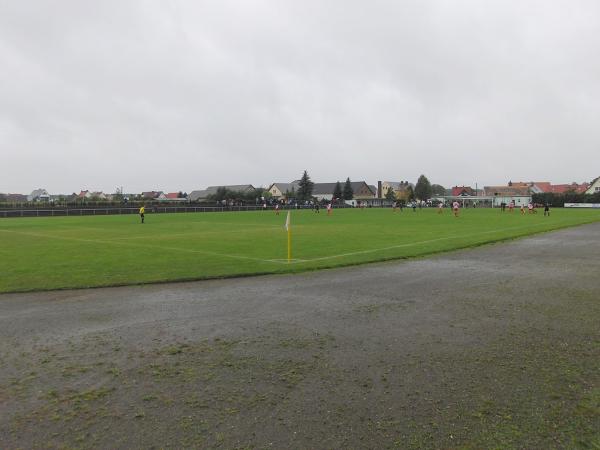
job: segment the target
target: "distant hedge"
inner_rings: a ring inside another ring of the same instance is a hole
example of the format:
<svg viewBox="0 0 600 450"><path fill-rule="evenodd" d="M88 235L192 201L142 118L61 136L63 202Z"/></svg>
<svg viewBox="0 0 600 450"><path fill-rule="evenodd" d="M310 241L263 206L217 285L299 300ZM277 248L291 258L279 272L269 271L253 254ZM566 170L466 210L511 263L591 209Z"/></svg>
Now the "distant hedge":
<svg viewBox="0 0 600 450"><path fill-rule="evenodd" d="M600 203L600 193L591 194L587 194L571 192L569 192L562 194L549 193L533 194L532 197L532 202L539 204L548 204L554 207L560 207L564 206L564 203Z"/></svg>
<svg viewBox="0 0 600 450"><path fill-rule="evenodd" d="M48 201L42 202L4 202L0 200L0 209L54 209L71 208L78 209L111 208L140 207L141 205L152 206L214 206L214 202L175 202L137 199L126 202L110 201L56 201L52 202Z"/></svg>

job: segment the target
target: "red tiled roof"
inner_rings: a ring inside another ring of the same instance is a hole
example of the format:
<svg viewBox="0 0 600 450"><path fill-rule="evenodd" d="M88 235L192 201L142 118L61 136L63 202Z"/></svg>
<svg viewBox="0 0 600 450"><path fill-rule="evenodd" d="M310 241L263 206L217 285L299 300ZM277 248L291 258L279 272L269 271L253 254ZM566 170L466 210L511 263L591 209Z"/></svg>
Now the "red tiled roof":
<svg viewBox="0 0 600 450"><path fill-rule="evenodd" d="M560 184L554 185L550 182L511 182L509 187L520 190L534 186L544 193L551 193L562 194L566 192L573 191L579 193L585 192L589 187L589 183L584 183L580 184L576 183L566 184ZM498 192L505 190L504 187L495 187ZM453 194L454 196L454 189Z"/></svg>
<svg viewBox="0 0 600 450"><path fill-rule="evenodd" d="M485 195L489 196L493 195L510 196L530 196L529 187L516 186L484 186Z"/></svg>
<svg viewBox="0 0 600 450"><path fill-rule="evenodd" d="M547 193L552 192L552 186L550 182L534 182L533 184L539 188L542 192Z"/></svg>
<svg viewBox="0 0 600 450"><path fill-rule="evenodd" d="M570 184L565 184L553 185L551 192L555 193L560 194L567 192L572 191L579 193L585 192L589 186L588 187L587 183L581 184L574 183Z"/></svg>
<svg viewBox="0 0 600 450"><path fill-rule="evenodd" d="M179 193L177 192L173 192L175 193L168 193L165 195L167 199L175 199L179 198Z"/></svg>
<svg viewBox="0 0 600 450"><path fill-rule="evenodd" d="M459 196L463 194L463 193L467 195L475 195L475 190L470 187L460 186L455 186L453 187L452 188L452 196Z"/></svg>

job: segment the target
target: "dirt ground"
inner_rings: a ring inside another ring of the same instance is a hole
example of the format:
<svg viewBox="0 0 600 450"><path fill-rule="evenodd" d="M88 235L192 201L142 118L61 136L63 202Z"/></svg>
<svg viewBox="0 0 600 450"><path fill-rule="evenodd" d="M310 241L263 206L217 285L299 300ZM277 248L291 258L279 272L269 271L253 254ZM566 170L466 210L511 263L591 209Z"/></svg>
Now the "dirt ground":
<svg viewBox="0 0 600 450"><path fill-rule="evenodd" d="M510 242L423 259L291 275L134 287L0 295L0 448L28 448L600 448L600 223Z"/></svg>

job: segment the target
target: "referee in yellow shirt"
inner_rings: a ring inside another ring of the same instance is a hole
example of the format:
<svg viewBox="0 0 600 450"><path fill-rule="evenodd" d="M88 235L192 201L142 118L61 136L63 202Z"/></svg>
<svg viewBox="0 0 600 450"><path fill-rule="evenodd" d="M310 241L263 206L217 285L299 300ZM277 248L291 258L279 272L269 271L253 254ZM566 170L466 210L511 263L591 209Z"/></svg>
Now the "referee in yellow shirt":
<svg viewBox="0 0 600 450"><path fill-rule="evenodd" d="M144 223L144 219L145 207L146 206L142 205L139 210L139 213L141 220L142 225Z"/></svg>

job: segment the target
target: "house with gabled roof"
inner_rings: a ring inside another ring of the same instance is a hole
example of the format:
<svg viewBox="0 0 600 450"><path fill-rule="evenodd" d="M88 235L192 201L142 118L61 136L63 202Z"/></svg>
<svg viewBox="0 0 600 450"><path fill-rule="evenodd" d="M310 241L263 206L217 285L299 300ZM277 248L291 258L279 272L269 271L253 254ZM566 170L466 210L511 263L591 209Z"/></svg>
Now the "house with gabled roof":
<svg viewBox="0 0 600 450"><path fill-rule="evenodd" d="M552 192L552 184L549 182L531 182L530 184L531 192L534 193L548 193Z"/></svg>
<svg viewBox="0 0 600 450"><path fill-rule="evenodd" d="M451 196L454 197L476 196L477 192L472 187L462 185L464 186L456 186L452 187L451 192Z"/></svg>
<svg viewBox="0 0 600 450"><path fill-rule="evenodd" d="M87 190L81 190L79 194L76 194L76 198L79 200L89 199L106 200L110 199L108 196L101 191L94 191L94 192Z"/></svg>
<svg viewBox="0 0 600 450"><path fill-rule="evenodd" d="M269 186L268 191L275 199L284 198L288 196L293 197L294 193L298 191L300 180L296 180L289 183L283 183L279 182L273 183ZM375 186L369 185L364 181L351 182L354 199L361 200L375 198L376 194L376 190ZM337 181L332 183L313 183L313 187L312 196L319 200L332 200ZM340 181L343 190L345 181Z"/></svg>
<svg viewBox="0 0 600 450"><path fill-rule="evenodd" d="M300 180L296 180L289 183L279 183L281 182L272 183L267 190L273 198L278 199L285 197L298 191Z"/></svg>
<svg viewBox="0 0 600 450"><path fill-rule="evenodd" d="M355 182L351 182L353 193L353 199L358 200L364 200L376 198L376 190L374 186L370 186L364 181L359 181ZM331 183L314 183L312 195L320 201L323 200L331 200L333 197L333 193L335 189L337 182ZM340 181L343 190L345 182Z"/></svg>
<svg viewBox="0 0 600 450"><path fill-rule="evenodd" d="M589 187L589 183L585 183L579 184L574 182L569 184L560 184L551 186L551 192L558 194L563 194L568 192L581 193L585 193Z"/></svg>
<svg viewBox="0 0 600 450"><path fill-rule="evenodd" d="M164 191L145 191L147 192L142 192L142 197L147 200L158 199L163 192Z"/></svg>
<svg viewBox="0 0 600 450"><path fill-rule="evenodd" d="M408 188L410 187L414 189L414 185L407 181L401 181L397 182L389 181L382 181L381 184L381 192L376 194L381 198L386 198L386 197L391 189L394 193L396 199L401 200L408 200Z"/></svg>
<svg viewBox="0 0 600 450"><path fill-rule="evenodd" d="M156 199L160 201L171 202L184 202L188 201L188 199L184 197L182 193L178 192L173 192L171 193L164 193L160 195L160 196Z"/></svg>
<svg viewBox="0 0 600 450"><path fill-rule="evenodd" d="M484 186L484 196L493 198L492 202L493 206L500 206L502 203L509 204L513 201L517 206L526 205L532 200L531 194L532 194L530 187L525 183L511 183L510 181L508 186Z"/></svg>
<svg viewBox="0 0 600 450"><path fill-rule="evenodd" d="M567 192L584 193L588 189L589 185L588 183L579 184L575 182L568 184L553 184L549 182L542 182L536 181L534 182L522 182L510 183L511 186L516 187L529 187L530 193L534 194L547 193L563 194Z"/></svg>
<svg viewBox="0 0 600 450"><path fill-rule="evenodd" d="M600 177L596 177L590 184L588 188L585 193L588 194L595 194L600 193Z"/></svg>

